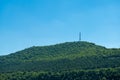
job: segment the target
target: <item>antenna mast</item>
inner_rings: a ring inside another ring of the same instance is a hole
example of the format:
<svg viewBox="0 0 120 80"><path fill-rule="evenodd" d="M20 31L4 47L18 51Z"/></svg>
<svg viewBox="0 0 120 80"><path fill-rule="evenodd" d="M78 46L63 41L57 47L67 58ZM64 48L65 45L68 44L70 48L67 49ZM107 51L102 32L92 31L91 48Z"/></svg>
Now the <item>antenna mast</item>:
<svg viewBox="0 0 120 80"><path fill-rule="evenodd" d="M79 32L79 41L81 41L81 32Z"/></svg>

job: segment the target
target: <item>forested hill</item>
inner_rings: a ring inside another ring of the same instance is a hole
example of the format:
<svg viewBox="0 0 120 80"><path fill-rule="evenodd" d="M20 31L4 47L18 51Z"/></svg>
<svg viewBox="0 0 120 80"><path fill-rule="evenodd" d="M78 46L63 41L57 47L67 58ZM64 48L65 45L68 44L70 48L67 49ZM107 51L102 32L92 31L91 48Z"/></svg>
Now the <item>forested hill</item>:
<svg viewBox="0 0 120 80"><path fill-rule="evenodd" d="M82 41L77 41L79 42L68 42L54 45L46 46L35 46L25 49L21 51L4 56L0 56L0 73L5 73L5 75L8 73L12 73L16 74L16 72L20 72L20 74L24 72L30 72L32 76L33 71L34 72L37 74L36 72L40 72L38 73L41 74L41 72L50 72L54 73L61 72L61 74L62 76L64 72L67 72L66 76L72 73L72 71L76 71L78 72L74 74L78 74L79 71L84 70L95 70L95 73L97 69L97 71L105 68L106 69L115 68L115 70L120 70L120 69L116 69L120 67L120 49L110 49L97 45L96 44ZM60 76L61 75L55 74L56 75ZM44 79L42 80L46 80L48 79ZM85 72L86 74L86 71Z"/></svg>
<svg viewBox="0 0 120 80"><path fill-rule="evenodd" d="M96 45L92 43L86 42L65 42L67 43L55 44L57 45L43 46L35 46L25 49L21 51L15 52L17 53L12 53L12 54L1 57L2 59L3 57L5 61L6 59L10 61L10 60L17 61L15 60L22 61L33 61L34 59L34 61L38 60L36 61L43 60L51 60L56 59L67 58L71 59L73 58L85 56L100 55L107 54L104 52L106 49L107 48L100 46Z"/></svg>
<svg viewBox="0 0 120 80"><path fill-rule="evenodd" d="M47 80L67 80L65 79L74 80L93 80L94 77L94 80L119 80L120 78L120 49L110 49L97 45L96 44L82 41L77 41L79 42L68 42L54 45L46 46L34 46L5 56L0 56L0 79L3 80Z"/></svg>

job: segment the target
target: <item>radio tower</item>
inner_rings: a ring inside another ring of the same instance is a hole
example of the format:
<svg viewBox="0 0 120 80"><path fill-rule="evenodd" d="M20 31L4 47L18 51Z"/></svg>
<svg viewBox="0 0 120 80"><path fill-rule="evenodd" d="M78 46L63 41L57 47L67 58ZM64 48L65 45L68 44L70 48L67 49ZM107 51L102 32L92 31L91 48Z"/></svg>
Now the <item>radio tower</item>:
<svg viewBox="0 0 120 80"><path fill-rule="evenodd" d="M79 41L81 41L81 32L79 32Z"/></svg>

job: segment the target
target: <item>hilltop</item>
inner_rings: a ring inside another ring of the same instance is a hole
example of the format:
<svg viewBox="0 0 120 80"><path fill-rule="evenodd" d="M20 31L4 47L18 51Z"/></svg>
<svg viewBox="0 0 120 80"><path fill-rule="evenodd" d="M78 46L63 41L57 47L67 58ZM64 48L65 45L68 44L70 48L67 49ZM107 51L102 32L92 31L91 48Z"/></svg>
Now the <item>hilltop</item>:
<svg viewBox="0 0 120 80"><path fill-rule="evenodd" d="M4 56L2 57L6 57L6 58L11 60L12 59L17 59L21 61L38 60L36 61L43 60L52 60L54 59L67 58L65 57L69 58L86 56L95 55L99 55L99 54L98 52L94 52L98 50L99 52L104 50L107 48L100 46L96 45L93 43L85 42L81 41L83 42L70 42L62 43L54 45L46 46L35 46L28 48L25 49L9 55ZM102 53L100 53L100 54L104 54Z"/></svg>
<svg viewBox="0 0 120 80"><path fill-rule="evenodd" d="M67 43L55 44L57 45L43 46L34 46L15 53L10 54L5 56L1 56L0 59L0 63L3 63L0 66L1 71L14 71L18 70L19 71L23 71L24 69L29 71L30 70L36 71L37 70L47 70L45 71L51 70L57 71L53 69L56 68L57 68L57 70L65 69L69 69L68 66L69 66L71 70L71 68L78 69L84 69L82 68L88 69L92 68L113 67L120 65L120 62L114 63L117 65L113 65L114 60L114 58L116 62L119 59L120 51L119 49L108 49L104 47L93 44L95 43L83 42L65 42ZM30 66L29 68L26 66ZM9 70L6 69L9 68ZM74 63L74 67L73 65ZM51 69L50 67L51 65ZM55 65L56 64L58 65ZM92 66L89 66L90 65Z"/></svg>
<svg viewBox="0 0 120 80"><path fill-rule="evenodd" d="M0 73L17 72L21 71L22 72L37 72L58 72L74 71L85 70L92 70L106 68L119 68L120 66L120 49L109 49L102 46L97 45L93 43L83 41L79 41L77 42L70 42L62 43L54 45L46 46L35 46L28 48L25 49L5 56L1 56L0 59Z"/></svg>

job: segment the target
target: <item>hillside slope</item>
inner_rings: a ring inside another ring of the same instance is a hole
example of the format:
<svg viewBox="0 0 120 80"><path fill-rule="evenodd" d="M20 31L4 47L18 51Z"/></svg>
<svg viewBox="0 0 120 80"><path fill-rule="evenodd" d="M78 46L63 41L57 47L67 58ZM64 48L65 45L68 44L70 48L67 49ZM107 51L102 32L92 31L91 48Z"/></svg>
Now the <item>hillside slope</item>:
<svg viewBox="0 0 120 80"><path fill-rule="evenodd" d="M64 58L68 56L70 57L70 55L72 55L71 57L74 55L85 56L94 55L98 54L96 55L100 54L97 52L100 52L106 49L105 47L99 46L94 45L96 44L85 42L65 42L67 43L55 44L57 45L43 46L35 46L25 49L21 51L19 51L15 53L9 54L11 55L4 56L2 57L6 57L6 58L11 60L13 59L17 59L21 61L37 60L37 61L41 60L45 60L49 59L47 60L51 59L50 60L55 58L59 59L57 58ZM104 53L99 53L102 54Z"/></svg>
<svg viewBox="0 0 120 80"><path fill-rule="evenodd" d="M0 72L8 72L25 71L43 71L47 72L52 71L52 72L65 71L79 70L83 69L85 70L103 68L111 68L120 67L120 49L108 49L104 47L93 44L95 43L84 42L80 41L82 42L68 42L60 44L53 45L47 46L36 46L19 51L15 53L9 54L11 55L1 56L0 59Z"/></svg>

